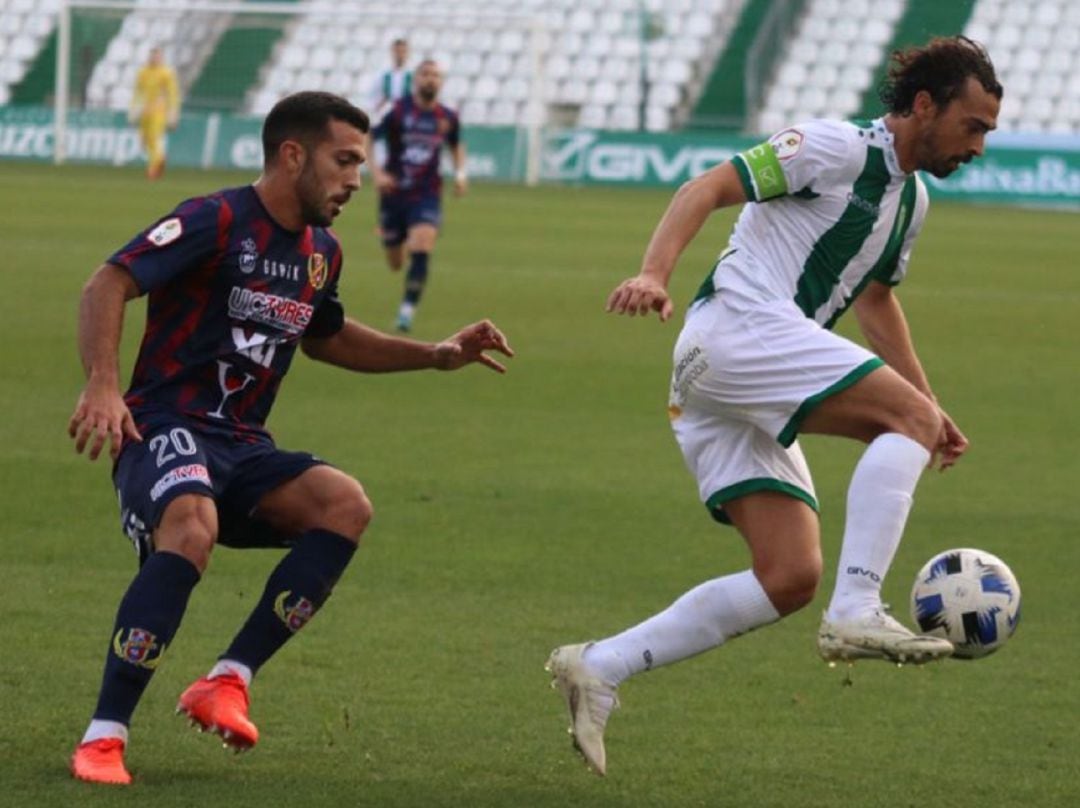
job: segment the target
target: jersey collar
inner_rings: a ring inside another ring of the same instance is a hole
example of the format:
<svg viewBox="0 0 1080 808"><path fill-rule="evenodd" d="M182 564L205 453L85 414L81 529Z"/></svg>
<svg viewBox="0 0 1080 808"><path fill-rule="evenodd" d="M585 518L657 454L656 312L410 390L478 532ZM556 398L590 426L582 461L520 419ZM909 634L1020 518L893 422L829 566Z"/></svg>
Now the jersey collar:
<svg viewBox="0 0 1080 808"><path fill-rule="evenodd" d="M871 135L876 145L882 149L887 167L893 176L906 177L906 172L902 171L895 148L895 137L885 124L883 117L875 119L870 123Z"/></svg>

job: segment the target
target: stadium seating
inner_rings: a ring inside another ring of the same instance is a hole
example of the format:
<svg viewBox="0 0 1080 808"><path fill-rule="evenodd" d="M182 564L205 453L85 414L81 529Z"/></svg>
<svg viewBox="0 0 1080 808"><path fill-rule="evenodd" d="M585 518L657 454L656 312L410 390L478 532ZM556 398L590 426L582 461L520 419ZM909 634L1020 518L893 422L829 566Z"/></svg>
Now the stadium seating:
<svg viewBox="0 0 1080 808"><path fill-rule="evenodd" d="M803 15L787 45L752 129L763 132L775 131L795 121L824 117L850 117L859 111L862 95L870 84L905 6L904 0L808 0Z"/></svg>
<svg viewBox="0 0 1080 808"><path fill-rule="evenodd" d="M89 81L86 94L88 107L127 110L130 106L135 77L141 65L145 63L151 47L162 46L166 62L176 69L182 91L188 88L228 27L229 17L213 12L214 0L190 0L193 5L207 7L206 13L190 9L172 14L161 12L160 7L143 9L137 7L126 16L119 30L110 42L103 58L96 64Z"/></svg>
<svg viewBox="0 0 1080 808"><path fill-rule="evenodd" d="M56 24L56 13L60 4L59 0L6 0L0 7L0 104L8 103L11 97L11 88L23 79L33 60L41 50Z"/></svg>
<svg viewBox="0 0 1080 808"><path fill-rule="evenodd" d="M281 41L259 84L249 93L247 110L262 115L281 95L312 84L324 86L333 81L358 102L366 105L376 73L386 66L389 41L407 34L415 57L434 56L445 65L450 75L443 94L448 103L459 106L465 119L472 124L512 124L526 121L533 75L531 18L542 19L544 29L537 44L544 85L535 90L543 101L542 119L601 128L637 129L642 96L639 0L470 0L442 8L410 0L395 3L396 15L363 12L372 5L360 0L341 0L332 4L338 16L324 14L329 5L318 0ZM697 83L703 80L745 0L649 0L646 5L660 20L664 35L645 47L646 70L650 85L645 124L652 129L668 129L685 110Z"/></svg>
<svg viewBox="0 0 1080 808"><path fill-rule="evenodd" d="M1000 129L1059 134L1080 134L1080 5L1072 0L979 0L964 31L966 35L985 44L993 58L1005 91L999 123Z"/></svg>
<svg viewBox="0 0 1080 808"><path fill-rule="evenodd" d="M684 125L748 0L457 0L438 4L425 0L308 0L271 35L251 34L240 53L225 61L218 50L242 48L223 36L230 23L229 15L212 11L221 0L187 0L185 10L174 13L139 6L98 33L104 56L95 64L84 89L88 107L127 110L136 72L153 45L162 45L192 106L264 114L282 95L301 88L322 87L368 105L374 76L386 66L390 40L407 35L415 59L432 55L449 70L443 95L472 124L511 125L526 123L534 94L541 123L636 130L643 109L647 129L659 132ZM904 36L903 21L920 20L917 0L805 0L759 97L749 100L747 130L770 132L794 121L815 117L849 117L866 112L868 93L896 36ZM1006 89L999 126L1003 131L1080 135L1080 3L1076 0L976 0L963 32L987 46ZM41 102L17 97L16 88L51 58L59 0L0 0L0 104ZM642 7L649 13L656 36L642 43ZM224 70L227 64L233 87L203 71ZM42 72L38 99L43 99L52 80ZM540 34L531 24L542 20Z"/></svg>

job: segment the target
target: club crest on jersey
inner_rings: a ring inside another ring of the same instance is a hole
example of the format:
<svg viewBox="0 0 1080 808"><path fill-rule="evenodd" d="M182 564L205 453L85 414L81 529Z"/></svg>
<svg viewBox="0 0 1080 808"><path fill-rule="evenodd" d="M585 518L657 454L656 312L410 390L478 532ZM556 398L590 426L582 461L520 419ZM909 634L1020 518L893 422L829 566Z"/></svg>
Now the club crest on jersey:
<svg viewBox="0 0 1080 808"><path fill-rule="evenodd" d="M320 253L313 253L310 257L308 263L308 273L310 284L315 290L319 290L323 288L326 282L328 274L328 270L326 260L324 255Z"/></svg>
<svg viewBox="0 0 1080 808"><path fill-rule="evenodd" d="M161 247L169 244L175 241L182 235L183 227L181 220L176 217L172 217L163 221L147 234L147 240L156 246Z"/></svg>
<svg viewBox="0 0 1080 808"><path fill-rule="evenodd" d="M787 129L777 134L769 141L773 148L778 160L785 160L794 157L801 149L804 139L803 134L795 129Z"/></svg>
<svg viewBox="0 0 1080 808"><path fill-rule="evenodd" d="M136 666L152 670L156 668L166 648L165 644L158 643L155 635L145 629L137 628L126 629L121 628L116 634L113 641L113 652L122 660ZM121 642L126 630L127 636Z"/></svg>
<svg viewBox="0 0 1080 808"><path fill-rule="evenodd" d="M241 243L241 252L238 263L242 273L246 274L250 274L255 271L258 261L257 243L251 237L244 239Z"/></svg>
<svg viewBox="0 0 1080 808"><path fill-rule="evenodd" d="M274 602L274 612L292 633L296 633L313 617L315 610L314 604L303 596L299 596L290 604L289 599L292 594L291 590L287 590L280 593Z"/></svg>

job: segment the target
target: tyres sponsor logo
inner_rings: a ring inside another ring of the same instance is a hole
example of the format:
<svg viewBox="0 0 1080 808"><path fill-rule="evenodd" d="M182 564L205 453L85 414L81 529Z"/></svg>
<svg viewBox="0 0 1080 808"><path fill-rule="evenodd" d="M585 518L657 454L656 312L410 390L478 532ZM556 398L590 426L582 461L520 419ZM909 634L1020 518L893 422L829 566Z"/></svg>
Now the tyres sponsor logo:
<svg viewBox="0 0 1080 808"><path fill-rule="evenodd" d="M151 500L155 502L161 498L167 491L176 486L188 482L199 482L209 486L211 482L207 468L201 464L188 464L171 469L156 482L152 488L150 494Z"/></svg>
<svg viewBox="0 0 1080 808"><path fill-rule="evenodd" d="M235 320L247 320L273 326L290 333L301 334L310 322L314 309L310 304L265 292L239 287L232 287L229 298L229 317Z"/></svg>

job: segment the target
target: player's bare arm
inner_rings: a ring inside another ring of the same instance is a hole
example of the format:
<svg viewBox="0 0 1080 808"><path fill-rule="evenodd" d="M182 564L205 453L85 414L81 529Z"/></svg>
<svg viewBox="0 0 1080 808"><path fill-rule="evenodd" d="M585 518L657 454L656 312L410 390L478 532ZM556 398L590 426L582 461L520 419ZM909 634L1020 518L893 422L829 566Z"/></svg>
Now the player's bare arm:
<svg viewBox="0 0 1080 808"><path fill-rule="evenodd" d="M385 171L377 159L371 159L366 163L371 173L372 182L378 193L390 193L394 191L396 187L396 182L393 176L390 172ZM365 147L366 154L371 155L375 154L375 136L369 131L365 136Z"/></svg>
<svg viewBox="0 0 1080 808"><path fill-rule="evenodd" d="M68 427L69 434L75 441L75 450L81 454L89 443L88 458L94 461L99 456L106 440L110 441L110 456L115 461L125 439L142 440L119 389L118 354L125 303L141 294L130 273L121 267L105 264L98 269L84 287L80 303L78 327L78 345L87 383L79 398Z"/></svg>
<svg viewBox="0 0 1080 808"><path fill-rule="evenodd" d="M909 328L899 300L888 285L872 281L856 300L853 307L861 330L872 348L885 362L936 404L938 403L915 351ZM942 470L952 467L968 448L969 441L944 410L937 405L944 422L933 462Z"/></svg>
<svg viewBox="0 0 1080 808"><path fill-rule="evenodd" d="M455 370L471 363L479 363L499 373L506 372L505 366L485 352L496 351L510 358L515 355L502 332L491 321L485 320L467 326L439 343L428 343L389 335L347 319L344 328L329 338L304 337L302 349L306 355L316 360L355 371L373 373L425 369Z"/></svg>
<svg viewBox="0 0 1080 808"><path fill-rule="evenodd" d="M638 275L622 282L609 297L606 308L608 312L644 316L650 311L658 311L661 321L666 321L674 310L667 289L668 283L679 257L715 209L746 203L747 199L734 165L728 161L685 183L679 188L653 234L644 256L641 270Z"/></svg>
<svg viewBox="0 0 1080 808"><path fill-rule="evenodd" d="M468 179L466 169L466 152L464 144L460 142L451 148L451 155L454 172L454 182L455 196L461 197L465 194L468 188Z"/></svg>

